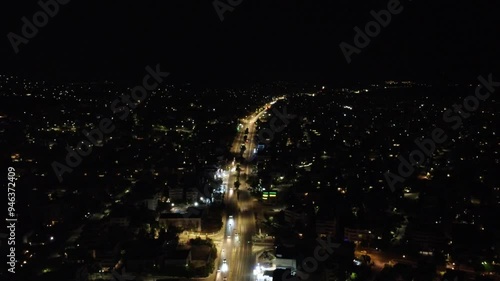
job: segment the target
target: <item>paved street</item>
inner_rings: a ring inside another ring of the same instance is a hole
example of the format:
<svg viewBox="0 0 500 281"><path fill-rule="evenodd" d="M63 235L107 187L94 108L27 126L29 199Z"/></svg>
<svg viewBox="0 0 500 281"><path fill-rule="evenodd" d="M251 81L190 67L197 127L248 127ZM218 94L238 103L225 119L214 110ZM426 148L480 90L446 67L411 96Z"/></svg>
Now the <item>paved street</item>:
<svg viewBox="0 0 500 281"><path fill-rule="evenodd" d="M240 163L240 188L238 192L234 188L234 183L237 178L237 173L235 169L236 163L232 168L228 176L224 181L228 188L225 199L226 209L226 214L223 219L224 225L224 237L219 238L222 239L219 250L220 256L218 267L221 271L215 277L216 280L224 280L224 276L229 280L236 280L241 281L250 280L254 280L253 271L256 264L255 256L252 252L252 244L249 243L256 232L256 228L254 214L254 201L247 189L247 185L245 181L246 177L251 171L251 167L244 162ZM256 128L254 122L267 111L263 110L243 120L243 127L239 131L232 145L231 152L237 156L240 152L241 144L246 144L246 149L243 155L244 159L249 159L252 155L255 145ZM248 128L247 143L244 142L245 128ZM231 220L228 216L232 216Z"/></svg>

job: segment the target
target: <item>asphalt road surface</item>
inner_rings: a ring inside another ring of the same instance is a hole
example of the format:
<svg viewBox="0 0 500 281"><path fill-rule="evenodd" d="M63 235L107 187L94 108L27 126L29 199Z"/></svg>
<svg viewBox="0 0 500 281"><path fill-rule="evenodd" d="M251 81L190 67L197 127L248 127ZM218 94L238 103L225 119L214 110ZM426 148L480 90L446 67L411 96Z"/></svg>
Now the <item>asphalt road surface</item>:
<svg viewBox="0 0 500 281"><path fill-rule="evenodd" d="M228 192L226 192L225 202L226 206L226 214L224 226L224 234L220 246L219 272L216 276L216 281L223 281L225 277L229 281L244 281L255 280L253 273L256 263L255 255L252 251L252 244L247 242L252 241L252 237L256 232L256 227L254 215L254 202L249 192L245 181L246 177L250 172L251 167L243 161L240 163L240 187L239 191L234 190L234 183L237 178L237 173L233 167L228 176L227 181ZM240 154L241 144L245 144L246 149L242 156L247 160L252 157L255 146L254 140L257 133L256 130L255 121L267 110L263 110L246 118L242 121L243 126L238 133L232 145L231 151L236 155ZM244 142L245 130L248 127L247 143ZM232 216L231 220L228 216Z"/></svg>

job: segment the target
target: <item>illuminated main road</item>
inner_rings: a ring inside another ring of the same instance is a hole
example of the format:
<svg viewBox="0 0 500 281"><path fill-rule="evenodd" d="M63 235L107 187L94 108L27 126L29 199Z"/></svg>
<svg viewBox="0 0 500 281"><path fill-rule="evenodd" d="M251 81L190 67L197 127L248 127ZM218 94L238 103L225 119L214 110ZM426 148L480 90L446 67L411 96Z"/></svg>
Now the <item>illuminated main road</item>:
<svg viewBox="0 0 500 281"><path fill-rule="evenodd" d="M240 187L238 192L233 189L234 183L237 179L237 173L234 165L226 180L227 182L228 191L224 200L226 207L226 214L224 226L225 230L224 236L222 240L220 252L219 267L222 271L216 275L216 280L221 281L225 278L229 281L244 281L255 280L253 273L256 259L252 249L252 237L256 232L256 227L253 206L254 202L249 192L245 181L251 170L250 166L244 161L240 163ZM239 131L231 147L231 152L236 155L240 154L241 145L245 144L246 148L243 154L243 158L248 159L252 157L255 146L255 142L256 130L255 121L266 112L265 108L271 107L271 103L268 103L256 113L242 120L243 127ZM247 143L244 142L245 128L248 128Z"/></svg>

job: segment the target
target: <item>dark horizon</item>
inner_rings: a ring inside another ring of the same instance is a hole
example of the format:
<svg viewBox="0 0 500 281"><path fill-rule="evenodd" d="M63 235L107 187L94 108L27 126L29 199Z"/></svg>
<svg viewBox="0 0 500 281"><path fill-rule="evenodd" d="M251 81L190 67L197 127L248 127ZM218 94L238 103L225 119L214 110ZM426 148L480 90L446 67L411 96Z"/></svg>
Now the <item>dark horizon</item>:
<svg viewBox="0 0 500 281"><path fill-rule="evenodd" d="M224 22L220 20L211 2L201 4L194 1L184 1L180 3L163 3L159 1L149 1L141 4L105 3L68 1L28 43L19 45L19 54L15 53L6 35L1 46L2 63L0 73L29 76L25 78L57 82L78 81L126 81L139 79L146 65L160 63L180 82L215 84L265 82L283 80L319 83L349 83L385 80L449 81L454 82L473 81L477 75L499 69L499 55L495 47L500 41L496 28L500 21L486 3L455 3L453 7L443 3L433 3L401 1L402 11L391 19L360 53L352 55L352 62L348 64L339 46L343 42L353 45L354 27L364 28L373 18L369 11L387 9L387 0L360 6L356 3L328 4L289 2L278 4L244 1L231 12L224 12ZM31 20L33 14L41 8L34 1L28 5L10 4L3 16L5 23L2 28L4 35L13 32L20 35L24 16Z"/></svg>

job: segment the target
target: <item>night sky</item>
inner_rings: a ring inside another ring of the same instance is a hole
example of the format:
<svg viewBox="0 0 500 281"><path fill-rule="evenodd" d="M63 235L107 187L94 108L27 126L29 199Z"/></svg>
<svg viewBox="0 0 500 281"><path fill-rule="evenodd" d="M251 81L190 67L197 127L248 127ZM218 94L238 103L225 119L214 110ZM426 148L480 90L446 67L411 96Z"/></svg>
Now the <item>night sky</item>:
<svg viewBox="0 0 500 281"><path fill-rule="evenodd" d="M31 20L35 12L41 9L36 1L3 1L1 10L2 33L0 74L13 74L32 79L46 79L50 81L97 81L110 80L133 84L143 76L145 66L160 63L165 70L171 72L171 81L227 84L280 80L336 83L393 79L407 79L433 81L474 81L478 75L499 70L500 17L493 1L430 1L402 0L403 12L393 16L389 24L358 54L353 55L351 64L347 63L339 47L342 41L353 44L355 25L363 29L372 18L369 11L386 9L388 1L269 1L245 0L232 11L224 13L224 21L220 21L211 1L180 0L176 1L73 1L60 6L60 10L28 43L19 45L19 54L15 54L7 36L8 32L21 33L23 15Z"/></svg>

